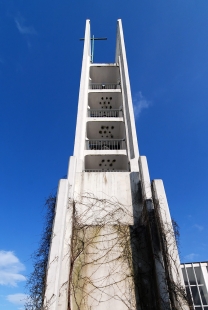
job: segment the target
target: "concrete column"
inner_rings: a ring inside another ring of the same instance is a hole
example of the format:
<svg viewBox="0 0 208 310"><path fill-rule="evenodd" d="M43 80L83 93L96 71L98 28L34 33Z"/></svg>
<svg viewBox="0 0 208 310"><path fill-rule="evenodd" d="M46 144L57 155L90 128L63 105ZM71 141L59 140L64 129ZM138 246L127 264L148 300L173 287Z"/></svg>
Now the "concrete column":
<svg viewBox="0 0 208 310"><path fill-rule="evenodd" d="M53 310L58 310L56 309L64 310L68 310L68 296L69 284L70 262L71 246L72 220L72 216L73 210L71 201L73 200L73 195L75 179L76 165L76 159L73 157L71 157L69 169L68 179L64 180L60 180L58 192L57 197L56 214L54 222L52 239L51 242L51 246L48 264L47 279L45 297L44 304L48 309Z"/></svg>
<svg viewBox="0 0 208 310"><path fill-rule="evenodd" d="M207 263L203 264L205 263L200 263L200 268L201 266L202 273L204 280L205 285L204 288L206 291L207 297L208 299L208 274L207 265L206 267Z"/></svg>
<svg viewBox="0 0 208 310"><path fill-rule="evenodd" d="M159 297L158 309L166 310L171 309L170 306L168 291L165 276L165 271L163 258L158 235L158 229L155 218L155 214L154 205L152 199L152 192L151 185L147 160L145 156L140 156L139 161L140 176L142 189L143 200L145 201L144 206L145 206L148 218L150 239L152 252L154 261L156 277L157 288L156 289L158 293Z"/></svg>
<svg viewBox="0 0 208 310"><path fill-rule="evenodd" d="M163 239L165 236L165 249L166 253L162 253L165 255L164 259L167 260L168 266L166 266L169 278L175 283L178 288L184 288L182 272L180 266L180 262L176 242L169 209L167 200L164 187L162 180L153 180L153 192L159 218L164 234L162 237ZM175 297L172 293L172 298L174 301L176 308L185 310L189 308L176 288L177 293ZM170 295L172 290L170 288Z"/></svg>
<svg viewBox="0 0 208 310"><path fill-rule="evenodd" d="M146 156L140 156L139 161L140 176L141 180L142 190L143 198L144 200L151 199L152 199L152 195L151 186L150 178L148 166Z"/></svg>
<svg viewBox="0 0 208 310"><path fill-rule="evenodd" d="M89 71L91 56L91 50L90 27L90 21L86 19L85 37L84 41L84 45L82 65L80 84L78 104L77 122L76 127L75 142L74 149L74 153L73 155L77 157L78 162L77 171L80 172L83 170L83 166L85 143L86 124L87 112L88 100L89 78Z"/></svg>
<svg viewBox="0 0 208 310"><path fill-rule="evenodd" d="M51 245L48 264L47 273L47 277L44 306L49 306L50 304L51 310L56 309L56 305L58 293L58 287L60 271L61 260L62 244L61 240L64 233L63 226L63 221L65 220L64 215L66 208L67 204L68 190L68 180L60 180L58 190L57 197L56 210L56 214L53 227L53 232L51 241Z"/></svg>
<svg viewBox="0 0 208 310"><path fill-rule="evenodd" d="M128 154L130 161L131 167L131 171L138 171L138 162L139 154L137 138L135 123L133 108L131 93L130 81L129 78L127 61L126 54L124 39L122 24L120 18L117 22L117 33L116 54L116 58L115 62L119 64L121 81L123 101L124 115L125 120L126 124L126 133L128 150Z"/></svg>

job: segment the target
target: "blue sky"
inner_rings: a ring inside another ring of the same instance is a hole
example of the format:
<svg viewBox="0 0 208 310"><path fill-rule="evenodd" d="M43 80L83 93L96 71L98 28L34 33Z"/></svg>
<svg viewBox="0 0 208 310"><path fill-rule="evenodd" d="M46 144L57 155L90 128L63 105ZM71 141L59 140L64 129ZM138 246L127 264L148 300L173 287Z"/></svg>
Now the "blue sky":
<svg viewBox="0 0 208 310"><path fill-rule="evenodd" d="M31 253L37 248L43 224L44 202L48 195L56 190L58 180L66 175L69 155L72 155L74 139L83 44L79 39L84 36L85 19L90 18L92 32L95 36L108 37L107 41L96 42L94 62L113 62L115 53L116 19L121 18L123 23L132 93L135 105L137 129L140 153L147 156L152 179L161 178L164 182L172 216L179 224L181 233L180 252L182 262L208 260L207 190L208 192L208 120L208 0L150 0L130 1L68 0L0 0L0 6L0 140L0 178L1 200L0 235L0 309L16 310L22 309L23 298L25 281L32 268Z"/></svg>

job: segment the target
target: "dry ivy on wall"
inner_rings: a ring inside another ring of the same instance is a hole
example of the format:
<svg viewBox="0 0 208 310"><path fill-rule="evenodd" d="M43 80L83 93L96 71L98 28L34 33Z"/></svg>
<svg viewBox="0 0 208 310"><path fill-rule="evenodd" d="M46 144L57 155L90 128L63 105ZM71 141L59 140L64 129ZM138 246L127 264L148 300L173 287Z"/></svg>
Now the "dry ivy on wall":
<svg viewBox="0 0 208 310"><path fill-rule="evenodd" d="M151 219L147 217L147 213L144 202L142 215L130 226L122 220L131 216L126 207L113 199L104 199L100 200L90 193L85 193L79 200L69 202L74 209L73 216L73 222L71 246L71 268L69 278L69 297L68 310L88 310L95 309L107 301L114 300L114 303L123 304L128 310L137 309L147 310L154 309L167 309L182 310L184 305L191 307L191 304L186 295L184 287L181 284L179 278L177 283L173 281L170 275L170 268L177 270L178 266L168 248L175 238L174 234L179 237L178 225L174 222L174 231L167 223L161 224L157 211L153 212ZM164 268L164 286L166 284L170 300L163 300L158 292L158 286L156 278L155 260ZM150 225L154 226L154 233L158 234L158 241L162 258L152 251L152 245L150 231ZM94 214L98 214L102 209L103 217L98 216L97 221L93 219L93 225L89 225L89 219Z"/></svg>
<svg viewBox="0 0 208 310"><path fill-rule="evenodd" d="M157 222L159 236L161 243L161 249L163 256L163 262L166 276L165 278L167 285L170 302L171 308L172 310L176 310L180 309L183 310L184 306L187 306L190 310L194 310L193 304L191 299L187 294L185 288L182 284L180 280L180 274L178 268L179 268L177 260L174 252L178 250L179 244L179 238L180 236L179 227L176 221L172 219L172 223L164 222L161 221L158 210L158 205L155 201L155 218ZM176 274L176 280L174 281L172 276L172 272Z"/></svg>
<svg viewBox="0 0 208 310"><path fill-rule="evenodd" d="M175 220L175 219L172 218L172 224L175 237L176 243L178 250L179 252L179 247L180 243L179 245L180 237L180 228L178 224Z"/></svg>
<svg viewBox="0 0 208 310"><path fill-rule="evenodd" d="M131 259L124 259L124 256L130 258L131 254L129 232L129 226L125 224L124 220L125 216L129 217L127 209L114 199L99 199L91 193L86 193L74 201L70 201L69 204L73 209L71 249L71 266L69 278L70 287L68 307L73 310L84 309L94 309L107 300L113 299L118 300L126 304L129 309L134 309L134 290L132 290L132 267L128 267L131 263ZM133 291L122 289L122 288L128 287Z"/></svg>
<svg viewBox="0 0 208 310"><path fill-rule="evenodd" d="M150 220L148 218L144 202L142 215L135 221L133 225L128 224L132 215L128 208L114 199L99 199L91 193L86 193L75 200L69 200L69 206L73 209L72 224L71 251L70 255L71 259L70 265L69 284L68 310L89 310L98 308L103 303L112 299L129 310L136 309L145 310L156 309L183 309L183 304L189 304L184 288L178 283L174 283L167 273L165 281L168 285L168 292L176 301L179 297L182 302L178 307L174 307L174 300L170 307L169 301L166 308L165 301L160 298L157 290L155 266L155 259L165 266L167 272L169 268L169 262L173 260L167 250L169 242L173 237L173 230L166 225L161 225L159 218L156 212L151 219L156 225L160 239L164 240L164 245L162 248L164 259L162 262L152 251L150 233ZM34 261L34 270L29 279L27 285L30 295L25 310L43 310L43 302L45 287L47 265L55 211L56 197L51 195L46 202L47 211L45 228L42 237L39 248L33 255ZM179 236L178 227L175 222L173 226L176 235ZM92 220L92 216L94 216L93 225L89 225ZM46 305L47 310L50 310L50 305ZM162 305L162 308L157 305Z"/></svg>
<svg viewBox="0 0 208 310"><path fill-rule="evenodd" d="M56 195L51 195L46 199L45 206L46 210L44 227L40 242L38 249L34 252L32 256L33 262L33 271L30 275L26 283L26 287L29 292L29 297L27 301L25 306L25 310L41 310L42 308L44 298L46 278L47 266L51 240L53 228L53 224L55 213L56 199Z"/></svg>

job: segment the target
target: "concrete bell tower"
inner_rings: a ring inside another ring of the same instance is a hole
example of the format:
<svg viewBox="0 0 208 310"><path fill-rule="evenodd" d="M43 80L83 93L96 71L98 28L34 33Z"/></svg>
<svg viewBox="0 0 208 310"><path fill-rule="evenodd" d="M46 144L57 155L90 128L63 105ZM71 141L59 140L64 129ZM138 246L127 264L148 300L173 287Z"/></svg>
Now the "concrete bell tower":
<svg viewBox="0 0 208 310"><path fill-rule="evenodd" d="M144 309L190 309L183 295L183 288L179 257L165 192L162 181L158 180L150 181L146 157L139 155L126 55L121 19L117 21L116 57L114 63L92 63L91 48L90 21L86 20L86 24L77 118L74 153L70 158L67 179L60 180L58 189L56 209L47 273L44 305L44 309L57 310L65 310Z"/></svg>

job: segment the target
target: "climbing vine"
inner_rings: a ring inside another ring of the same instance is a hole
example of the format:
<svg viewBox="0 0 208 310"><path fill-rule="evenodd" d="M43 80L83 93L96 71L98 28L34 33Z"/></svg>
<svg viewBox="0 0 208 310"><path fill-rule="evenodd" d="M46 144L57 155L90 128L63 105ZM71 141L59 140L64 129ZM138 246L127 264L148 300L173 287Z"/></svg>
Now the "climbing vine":
<svg viewBox="0 0 208 310"><path fill-rule="evenodd" d="M55 214L56 196L51 194L46 200L45 205L46 210L44 228L38 249L34 252L32 256L33 264L33 271L30 275L27 281L26 286L28 292L29 290L29 296L26 302L25 306L25 310L43 310L43 305L45 289L47 269L48 257L49 255L50 245L52 237L53 223Z"/></svg>
<svg viewBox="0 0 208 310"><path fill-rule="evenodd" d="M192 309L191 302L186 295L185 290L180 281L172 278L171 271L177 272L178 268L174 252L176 248L175 235L179 236L177 223L165 223L161 221L158 203L154 200L154 207L150 213L146 201L141 203L139 215L132 215L132 206L125 206L114 198L100 199L91 193L85 193L81 196L77 195L73 200L69 199L68 207L72 209L72 230L70 243L70 265L68 303L68 310L95 310L102 304L107 302L117 308L123 307L130 310L135 309L147 310L158 309L180 310L184 309L184 305ZM50 301L43 306L46 278L48 257L52 238L53 221L55 213L56 196L50 196L46 202L47 210L45 227L38 250L33 254L34 264L34 270L27 282L30 294L28 301L25 307L26 310L50 310ZM167 293L163 294L160 290L161 282ZM161 276L157 271L161 269ZM171 253L170 246L173 249Z"/></svg>
<svg viewBox="0 0 208 310"><path fill-rule="evenodd" d="M84 195L69 203L73 206L73 229L71 244L71 262L68 310L96 309L102 303L113 300L113 305L119 308L123 304L126 309L184 309L184 305L188 306L191 310L191 301L187 298L185 290L180 281L174 281L171 275L171 267L177 272L178 268L174 253L169 251L170 243L175 243L175 234L171 224L162 223L157 209L157 205L150 217L144 204L140 217L134 220L129 208L123 205L114 199L99 199L89 193L85 193ZM163 281L167 286L167 292L166 296L161 295L158 290L158 277L155 264L160 264L163 271ZM150 229L153 229L155 241L158 245L157 254L152 248L151 234ZM132 221L132 225L128 224ZM176 223L174 227L178 227Z"/></svg>

